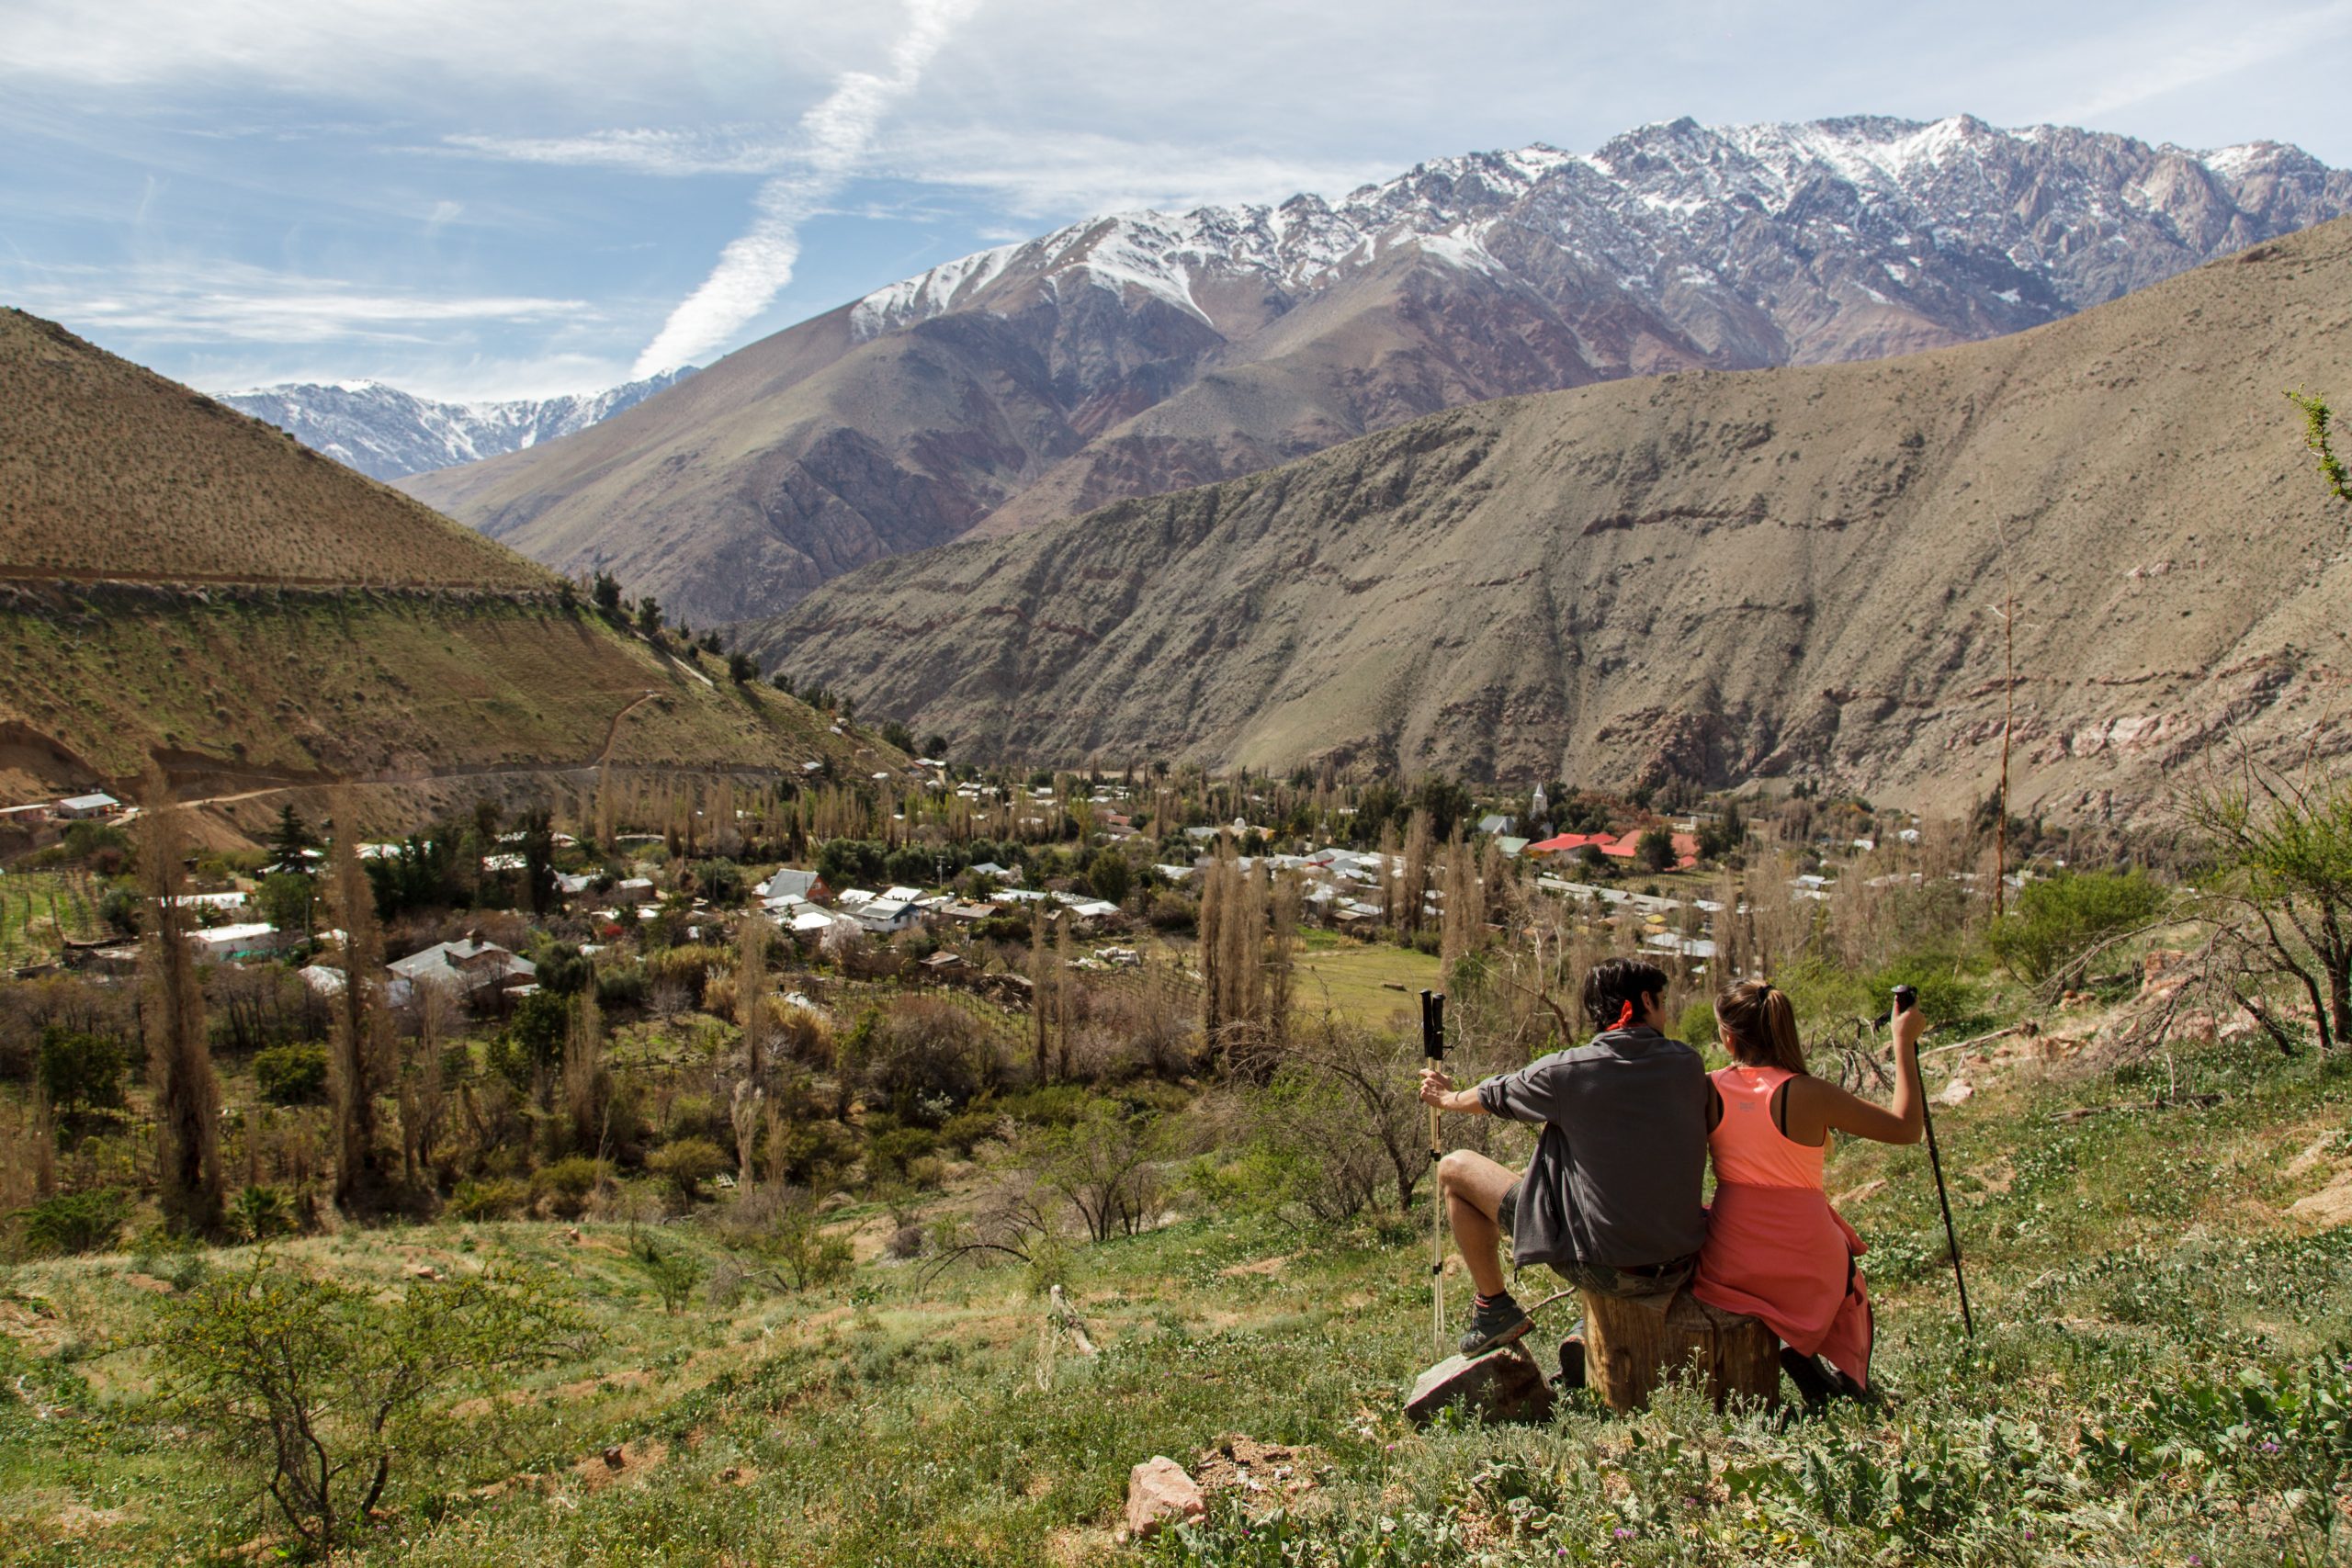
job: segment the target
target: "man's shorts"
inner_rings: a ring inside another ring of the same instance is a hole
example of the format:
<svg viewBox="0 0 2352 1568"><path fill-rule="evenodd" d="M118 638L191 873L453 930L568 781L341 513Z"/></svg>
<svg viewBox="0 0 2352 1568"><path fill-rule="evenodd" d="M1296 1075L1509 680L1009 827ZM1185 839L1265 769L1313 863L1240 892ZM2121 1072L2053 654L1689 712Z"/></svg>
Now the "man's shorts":
<svg viewBox="0 0 2352 1568"><path fill-rule="evenodd" d="M1696 1254L1667 1263L1631 1269L1576 1259L1555 1262L1549 1267L1571 1286L1619 1297L1641 1297L1679 1290L1695 1274ZM1499 1199L1496 1219L1505 1236L1513 1235L1521 1183L1515 1182Z"/></svg>

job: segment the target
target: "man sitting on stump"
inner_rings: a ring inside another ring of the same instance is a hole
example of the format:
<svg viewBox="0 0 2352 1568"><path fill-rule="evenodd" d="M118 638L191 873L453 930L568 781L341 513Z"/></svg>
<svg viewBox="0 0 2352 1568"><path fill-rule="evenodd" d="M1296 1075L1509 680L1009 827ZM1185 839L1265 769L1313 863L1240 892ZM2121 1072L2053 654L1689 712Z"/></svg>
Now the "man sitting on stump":
<svg viewBox="0 0 2352 1568"><path fill-rule="evenodd" d="M1456 1149L1440 1161L1437 1178L1457 1245L1477 1292L1461 1353L1472 1357L1520 1338L1532 1322L1509 1292L1498 1253L1500 1235L1511 1235L1516 1265L1546 1263L1573 1286L1620 1297L1655 1297L1661 1307L1690 1277L1706 1233L1701 1194L1708 1142L1708 1085L1700 1054L1664 1033L1665 972L1645 961L1615 957L1594 967L1583 983L1582 1006L1599 1032L1589 1043L1544 1055L1520 1069L1457 1092L1441 1067L1423 1069L1419 1097L1438 1110L1544 1124L1534 1156L1523 1175L1474 1151Z"/></svg>

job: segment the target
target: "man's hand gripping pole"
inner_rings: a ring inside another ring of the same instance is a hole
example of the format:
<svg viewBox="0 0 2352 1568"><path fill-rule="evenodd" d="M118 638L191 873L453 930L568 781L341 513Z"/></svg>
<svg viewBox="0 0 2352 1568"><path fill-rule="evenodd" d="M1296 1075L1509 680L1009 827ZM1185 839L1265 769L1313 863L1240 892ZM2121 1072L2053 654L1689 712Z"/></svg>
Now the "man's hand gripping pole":
<svg viewBox="0 0 2352 1568"><path fill-rule="evenodd" d="M1444 1348L1446 1322L1443 1303L1443 1241L1447 1200L1437 1180L1437 1168L1442 1156L1438 1108L1432 1103L1428 1108L1430 1160L1432 1190L1432 1258L1430 1269L1433 1292L1433 1337L1440 1350ZM1442 1067L1446 1047L1443 1030L1444 995L1425 989L1420 992L1424 1058L1431 1067Z"/></svg>

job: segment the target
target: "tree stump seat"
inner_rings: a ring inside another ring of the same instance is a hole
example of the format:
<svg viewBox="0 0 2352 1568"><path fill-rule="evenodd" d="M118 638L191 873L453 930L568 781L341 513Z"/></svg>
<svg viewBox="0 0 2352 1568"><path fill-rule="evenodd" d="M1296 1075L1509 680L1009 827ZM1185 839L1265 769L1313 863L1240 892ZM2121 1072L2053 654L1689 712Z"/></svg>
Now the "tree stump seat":
<svg viewBox="0 0 2352 1568"><path fill-rule="evenodd" d="M1659 1383L1688 1369L1703 1377L1710 1396L1719 1410L1734 1396L1775 1406L1779 1403L1781 1343L1770 1329L1758 1319L1712 1307L1684 1290L1677 1292L1663 1314L1645 1303L1589 1291L1580 1292L1583 1308L1586 1382L1613 1410L1623 1412L1645 1408Z"/></svg>

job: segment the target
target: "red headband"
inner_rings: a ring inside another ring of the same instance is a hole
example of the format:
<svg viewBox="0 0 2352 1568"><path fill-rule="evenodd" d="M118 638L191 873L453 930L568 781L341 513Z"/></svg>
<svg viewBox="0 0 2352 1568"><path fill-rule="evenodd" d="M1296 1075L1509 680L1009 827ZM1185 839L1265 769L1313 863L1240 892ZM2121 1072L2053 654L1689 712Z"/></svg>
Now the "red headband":
<svg viewBox="0 0 2352 1568"><path fill-rule="evenodd" d="M1634 1020L1635 1010L1634 1002L1628 1000L1623 1003L1622 1011L1612 1028L1621 1030L1629 1026Z"/></svg>

